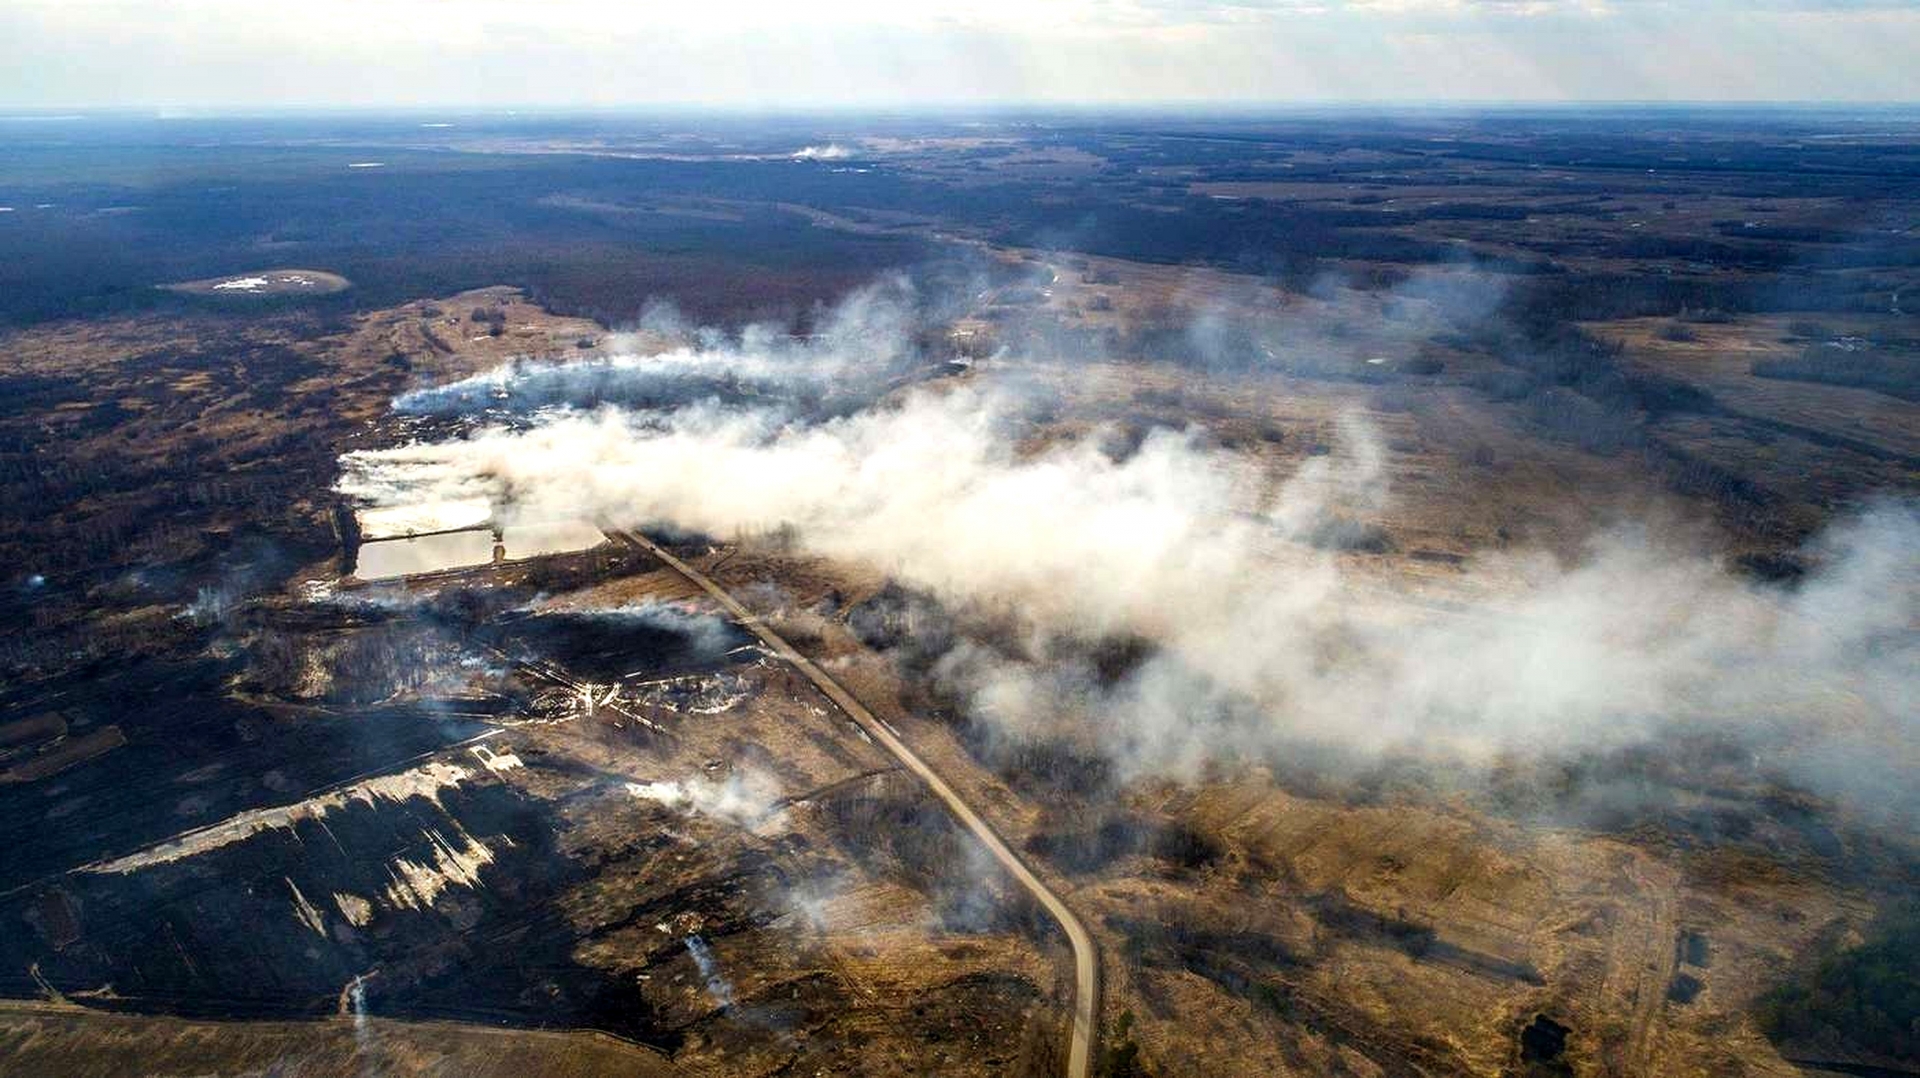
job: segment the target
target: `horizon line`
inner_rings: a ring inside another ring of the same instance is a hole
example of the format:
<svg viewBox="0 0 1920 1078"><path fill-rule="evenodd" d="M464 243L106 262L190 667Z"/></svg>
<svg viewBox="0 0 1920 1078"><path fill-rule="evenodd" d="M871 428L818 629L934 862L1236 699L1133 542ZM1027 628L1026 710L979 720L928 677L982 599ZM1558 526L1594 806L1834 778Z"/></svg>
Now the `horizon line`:
<svg viewBox="0 0 1920 1078"><path fill-rule="evenodd" d="M1458 97L1450 98L1359 98L1082 100L1048 99L864 103L827 101L775 104L735 102L669 101L618 103L537 103L417 102L388 104L315 102L266 105L177 103L31 105L0 102L0 120L76 120L98 117L177 119L255 118L295 115L400 115L442 113L492 117L527 115L629 115L702 113L728 116L895 115L990 113L1282 113L1322 110L1361 111L1499 111L1525 109L1556 111L1619 109L1650 111L1755 109L1788 111L1911 110L1920 115L1920 99L1772 98L1522 98Z"/></svg>

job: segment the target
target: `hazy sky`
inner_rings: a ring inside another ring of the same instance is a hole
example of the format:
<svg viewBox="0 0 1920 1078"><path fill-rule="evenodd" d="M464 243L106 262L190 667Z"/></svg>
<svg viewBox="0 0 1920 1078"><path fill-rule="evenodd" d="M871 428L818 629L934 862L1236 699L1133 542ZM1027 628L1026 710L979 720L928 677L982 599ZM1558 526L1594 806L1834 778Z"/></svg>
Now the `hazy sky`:
<svg viewBox="0 0 1920 1078"><path fill-rule="evenodd" d="M0 0L0 103L9 107L379 105L631 105L689 103L750 107L873 106L1003 102L1150 102L1489 99L1520 100L1920 100L1920 0L1272 0L1217 4L1188 0L992 0L973 4L886 0L714 0L669 4L616 0Z"/></svg>

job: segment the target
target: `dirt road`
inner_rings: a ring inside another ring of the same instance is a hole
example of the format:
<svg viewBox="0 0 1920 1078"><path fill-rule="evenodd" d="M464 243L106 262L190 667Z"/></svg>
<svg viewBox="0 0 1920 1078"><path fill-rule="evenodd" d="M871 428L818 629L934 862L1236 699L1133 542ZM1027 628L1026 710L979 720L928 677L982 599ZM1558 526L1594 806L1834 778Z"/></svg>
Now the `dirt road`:
<svg viewBox="0 0 1920 1078"><path fill-rule="evenodd" d="M913 752L888 725L878 719L829 675L795 649L720 586L638 532L608 530L611 538L644 549L713 597L749 631L812 682L854 722L914 774L1060 924L1070 943L1075 959L1075 996L1067 1078L1088 1078L1091 1072L1098 1010L1099 981L1097 952L1089 933L1076 915L930 765Z"/></svg>

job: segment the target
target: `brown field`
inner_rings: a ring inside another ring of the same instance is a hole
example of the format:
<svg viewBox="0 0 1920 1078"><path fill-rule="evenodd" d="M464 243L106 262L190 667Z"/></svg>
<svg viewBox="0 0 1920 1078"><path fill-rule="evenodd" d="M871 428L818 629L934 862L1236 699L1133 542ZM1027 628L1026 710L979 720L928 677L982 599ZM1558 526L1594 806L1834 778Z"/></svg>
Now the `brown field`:
<svg viewBox="0 0 1920 1078"><path fill-rule="evenodd" d="M374 1018L358 1029L351 1018L306 1022L186 1022L176 1019L104 1014L77 1006L11 1001L0 1006L0 1067L11 1073L110 1076L130 1074L274 1073L305 1078L352 1078L369 1072L447 1075L589 1075L618 1073L647 1076L688 1073L645 1049L593 1032L570 1033L497 1030L471 1024L398 1022Z"/></svg>

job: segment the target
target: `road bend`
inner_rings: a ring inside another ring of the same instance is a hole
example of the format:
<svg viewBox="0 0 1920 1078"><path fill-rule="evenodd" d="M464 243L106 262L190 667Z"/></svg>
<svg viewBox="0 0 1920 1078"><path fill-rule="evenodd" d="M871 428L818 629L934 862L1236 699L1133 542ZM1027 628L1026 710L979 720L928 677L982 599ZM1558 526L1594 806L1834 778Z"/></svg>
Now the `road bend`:
<svg viewBox="0 0 1920 1078"><path fill-rule="evenodd" d="M710 595L764 644L818 687L845 715L917 777L1051 915L1062 928L1071 946L1075 964L1075 997L1067 1073L1068 1078L1090 1078L1098 1014L1099 982L1098 960L1094 942L1081 920L1002 838L929 764L826 672L802 654L719 585L639 532L609 529L608 534L616 540L643 549Z"/></svg>

